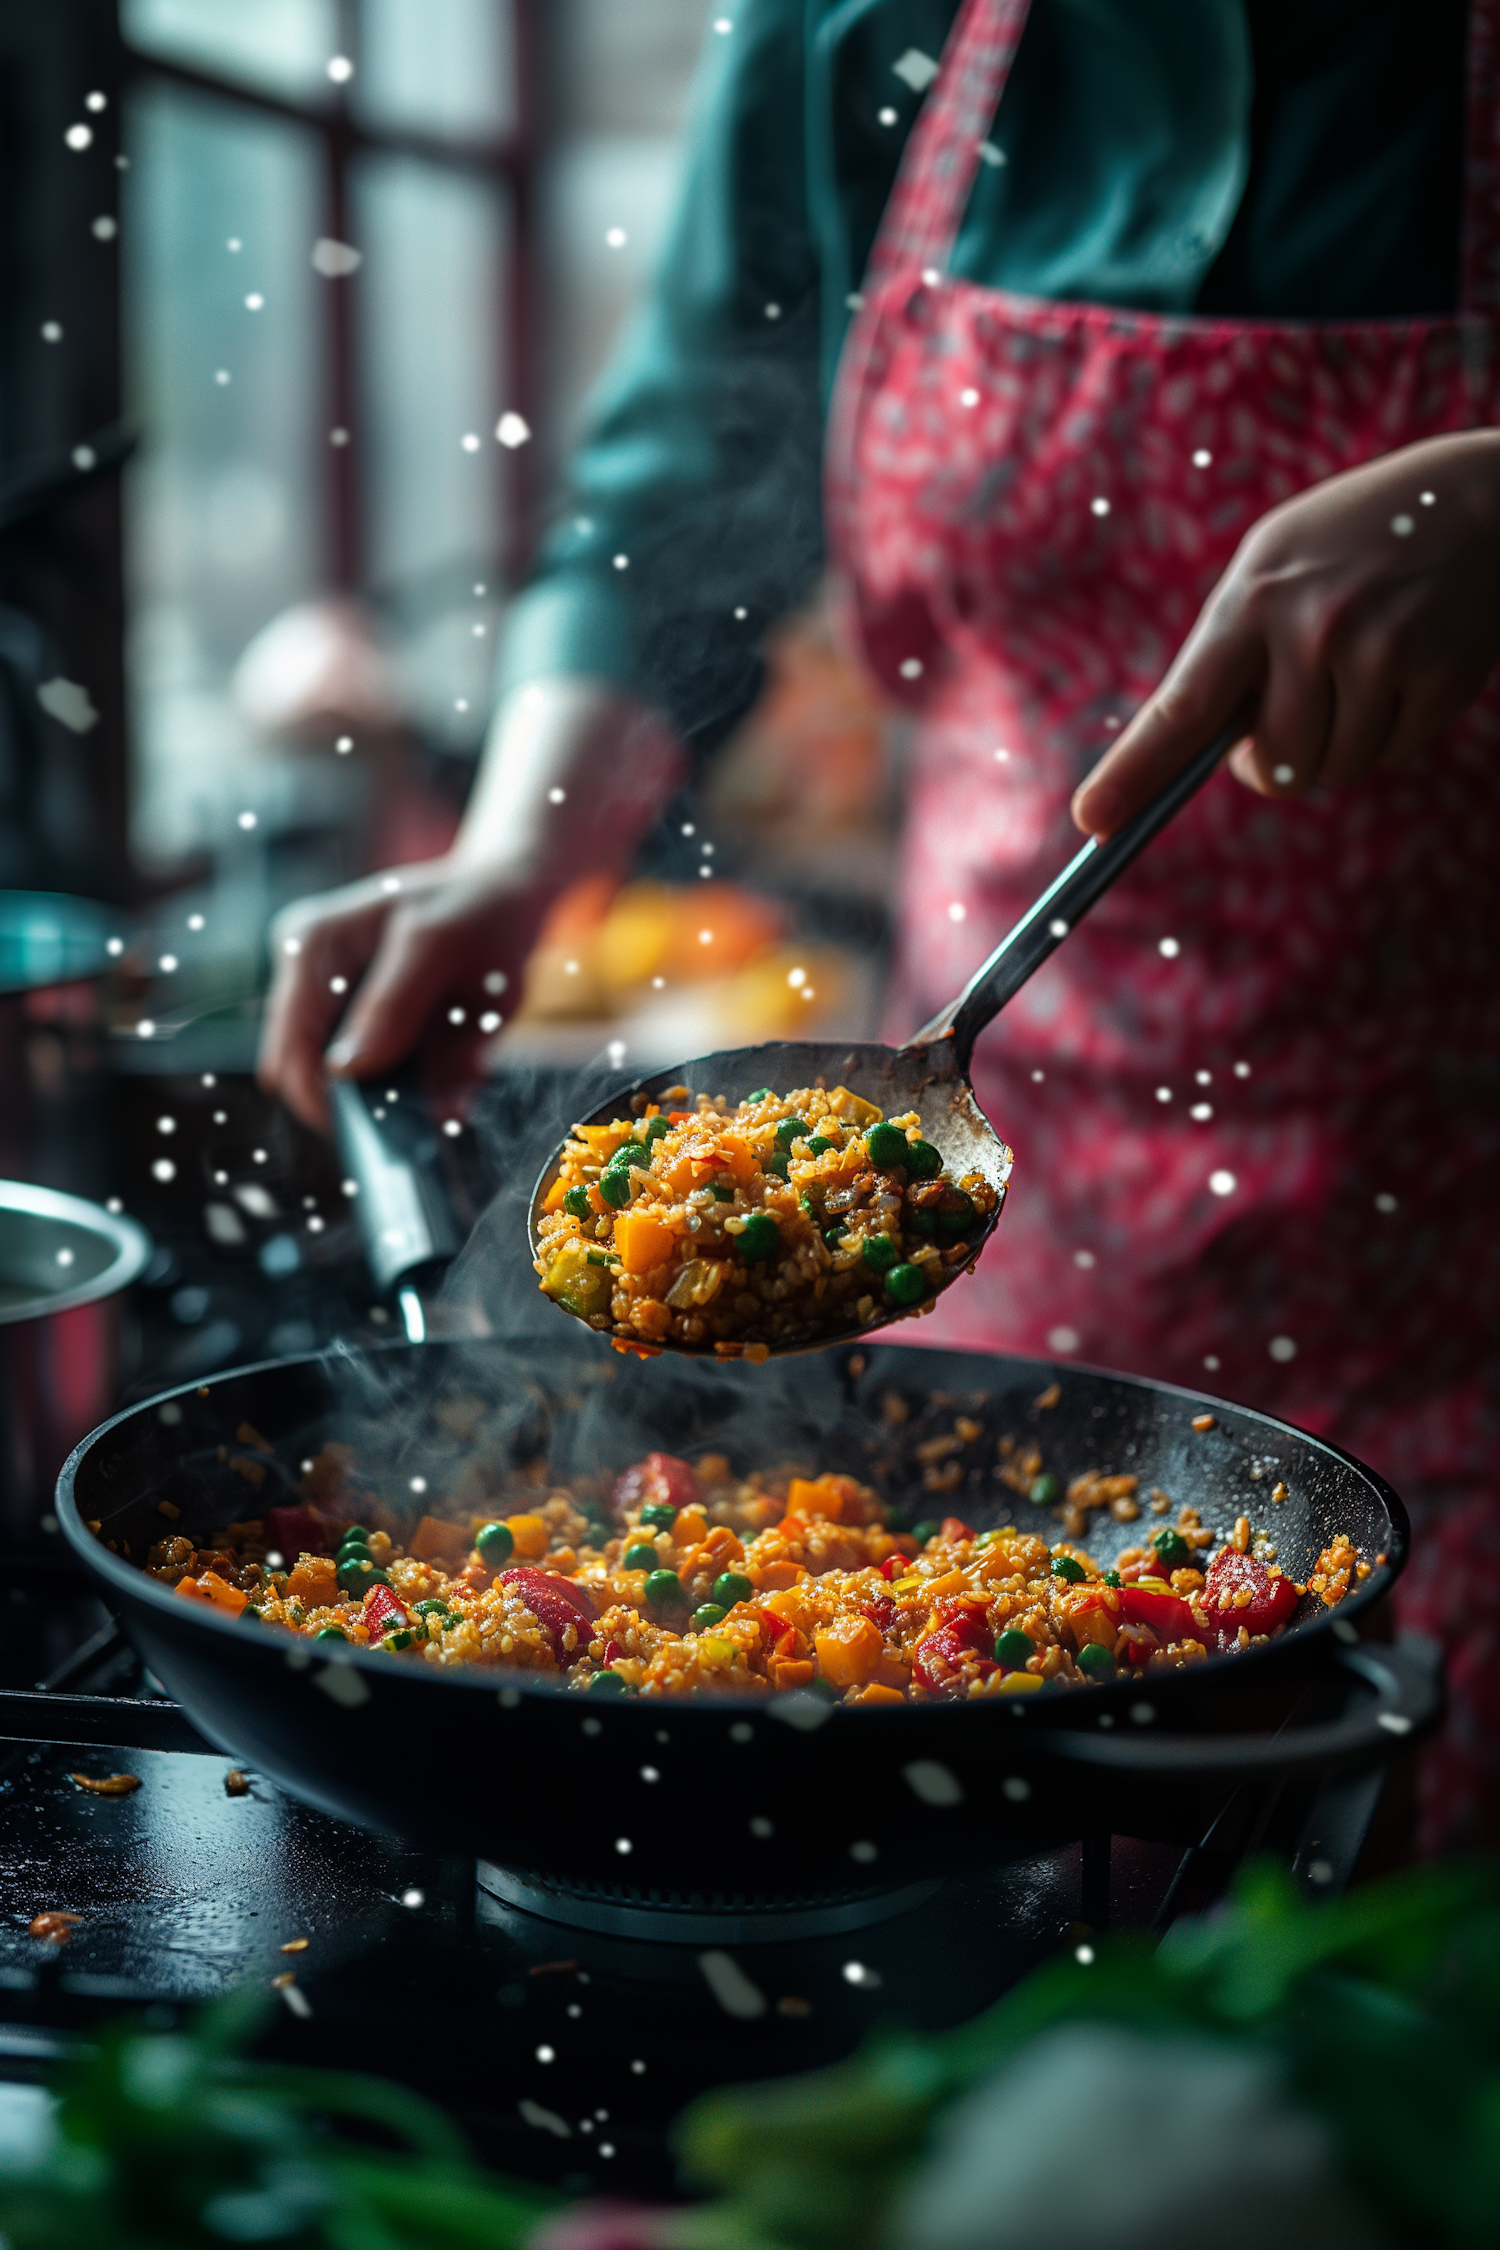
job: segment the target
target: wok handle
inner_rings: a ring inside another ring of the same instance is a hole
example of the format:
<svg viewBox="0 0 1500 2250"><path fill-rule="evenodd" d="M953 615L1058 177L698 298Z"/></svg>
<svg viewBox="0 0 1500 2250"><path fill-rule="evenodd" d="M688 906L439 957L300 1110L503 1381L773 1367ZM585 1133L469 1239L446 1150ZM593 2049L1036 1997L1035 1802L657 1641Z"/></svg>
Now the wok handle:
<svg viewBox="0 0 1500 2250"><path fill-rule="evenodd" d="M435 1277L456 1256L462 1242L443 1177L441 1142L414 1076L369 1083L332 1080L328 1090L337 1144L346 1174L356 1187L355 1211L367 1263L378 1289L395 1294L404 1283L415 1287ZM376 1085L392 1086L397 1100L382 1099Z"/></svg>
<svg viewBox="0 0 1500 2250"><path fill-rule="evenodd" d="M1211 742L1143 810L1103 844L1091 837L979 968L959 996L911 1038L907 1045L918 1048L952 1036L954 1066L966 1077L978 1035L1048 957L1067 934L1208 778L1244 732L1244 718L1239 716L1216 734Z"/></svg>
<svg viewBox="0 0 1500 2250"><path fill-rule="evenodd" d="M1396 1744L1421 1738L1440 1718L1445 1702L1440 1662L1430 1644L1407 1639L1393 1644L1362 1643L1337 1649L1331 1669L1372 1690L1374 1697L1335 1719L1300 1727L1291 1722L1271 1735L1155 1735L1131 1725L1129 1733L1093 1734L1063 1729L1048 1735L1048 1756L1090 1768L1172 1781L1279 1778L1291 1773L1361 1765L1391 1756ZM1142 1682L1141 1707L1149 1705L1149 1678Z"/></svg>

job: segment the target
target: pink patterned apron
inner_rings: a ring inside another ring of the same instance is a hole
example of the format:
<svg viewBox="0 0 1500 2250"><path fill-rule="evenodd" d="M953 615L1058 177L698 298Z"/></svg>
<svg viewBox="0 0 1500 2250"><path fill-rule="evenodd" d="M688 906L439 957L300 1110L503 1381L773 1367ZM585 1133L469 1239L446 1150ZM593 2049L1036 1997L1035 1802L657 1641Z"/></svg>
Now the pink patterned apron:
<svg viewBox="0 0 1500 2250"><path fill-rule="evenodd" d="M1337 1437L1431 1510L1402 1606L1448 1644L1456 1716L1425 1772L1427 1840L1500 1832L1500 1529L1487 1494L1500 1425L1500 702L1493 686L1419 773L1375 776L1346 795L1275 804L1217 775L1005 1012L975 1057L979 1101L1017 1153L1011 1205L980 1268L922 1327L922 1340L1072 1357L1218 1390ZM853 629L869 667L915 715L891 1028L902 1036L952 995L1078 844L1067 810L1073 788L1160 679L1241 538L1267 508L1331 475L1424 437L1500 422L1500 0L1473 0L1462 310L1456 317L1330 325L1210 320L1039 300L947 278L944 271L1028 12L1028 0L965 0L888 205L836 386L827 465L828 530Z"/></svg>

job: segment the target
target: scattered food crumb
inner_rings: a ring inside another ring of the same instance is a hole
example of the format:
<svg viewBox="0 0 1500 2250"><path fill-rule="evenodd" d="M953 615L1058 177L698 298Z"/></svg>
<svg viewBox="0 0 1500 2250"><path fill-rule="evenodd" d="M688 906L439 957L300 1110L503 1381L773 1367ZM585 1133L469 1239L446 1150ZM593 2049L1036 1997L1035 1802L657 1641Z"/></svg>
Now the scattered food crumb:
<svg viewBox="0 0 1500 2250"><path fill-rule="evenodd" d="M69 1776L79 1788L91 1794L103 1796L124 1796L132 1793L141 1786L140 1777L127 1773L118 1773L103 1777L96 1777L74 1772Z"/></svg>
<svg viewBox="0 0 1500 2250"><path fill-rule="evenodd" d="M1204 1413L1193 1417L1191 1425L1194 1431L1203 1432L1213 1429L1216 1425L1216 1419L1213 1415Z"/></svg>
<svg viewBox="0 0 1500 2250"><path fill-rule="evenodd" d="M232 1797L240 1797L249 1794L250 1784L246 1775L241 1769L231 1769L224 1775L224 1785L226 1794Z"/></svg>
<svg viewBox="0 0 1500 2250"><path fill-rule="evenodd" d="M282 1989L294 1985L296 1980L294 1971L289 1970L277 1974L271 1979L272 1989Z"/></svg>
<svg viewBox="0 0 1500 2250"><path fill-rule="evenodd" d="M780 1998L776 2003L776 2012L781 2016L800 2019L808 2017L812 2013L811 2005L807 2000L798 1996L790 1995Z"/></svg>
<svg viewBox="0 0 1500 2250"><path fill-rule="evenodd" d="M72 1934L72 1929L83 1919L78 1915L61 1911L48 1911L40 1914L33 1919L27 1928L31 1936L58 1944L66 1942Z"/></svg>
<svg viewBox="0 0 1500 2250"><path fill-rule="evenodd" d="M156 1505L156 1512L167 1519L175 1521L180 1519L181 1509L175 1504L166 1500L161 1500Z"/></svg>
<svg viewBox="0 0 1500 2250"><path fill-rule="evenodd" d="M304 1937L285 1942L280 1949L283 1953L299 1953L308 1949L311 1940Z"/></svg>
<svg viewBox="0 0 1500 2250"><path fill-rule="evenodd" d="M1061 1401L1061 1386L1055 1382L1036 1397L1033 1403L1039 1410L1049 1410L1055 1408Z"/></svg>
<svg viewBox="0 0 1500 2250"><path fill-rule="evenodd" d="M528 1971L528 1975L532 1977L577 1972L578 1965L575 1958L556 1960L533 1964Z"/></svg>

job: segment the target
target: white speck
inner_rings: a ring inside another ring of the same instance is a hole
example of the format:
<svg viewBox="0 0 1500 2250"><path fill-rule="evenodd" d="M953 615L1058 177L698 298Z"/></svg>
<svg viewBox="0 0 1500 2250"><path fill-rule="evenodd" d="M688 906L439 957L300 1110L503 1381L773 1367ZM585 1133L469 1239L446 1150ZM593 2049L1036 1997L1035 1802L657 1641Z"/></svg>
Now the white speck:
<svg viewBox="0 0 1500 2250"><path fill-rule="evenodd" d="M1069 925L1065 920L1059 917L1055 917L1049 923L1048 927L1050 936L1059 940L1068 934Z"/></svg>
<svg viewBox="0 0 1500 2250"><path fill-rule="evenodd" d="M224 369L215 370L214 381L221 386L226 386L230 384L232 379L230 372Z"/></svg>
<svg viewBox="0 0 1500 2250"><path fill-rule="evenodd" d="M1096 1958L1094 1949L1087 1944L1080 1944L1074 1950L1074 1959L1082 1965L1092 1965Z"/></svg>
<svg viewBox="0 0 1500 2250"><path fill-rule="evenodd" d="M1144 1702L1137 1702L1130 1707L1129 1715L1133 1723L1140 1725L1146 1725L1153 1722L1156 1714L1154 1706Z"/></svg>
<svg viewBox="0 0 1500 2250"><path fill-rule="evenodd" d="M237 817L237 824L242 831L252 831L258 824L258 817L254 811L247 810L241 812Z"/></svg>
<svg viewBox="0 0 1500 2250"><path fill-rule="evenodd" d="M67 146L78 153L85 150L92 145L94 134L89 126L80 122L69 127L66 131L64 137Z"/></svg>
<svg viewBox="0 0 1500 2250"><path fill-rule="evenodd" d="M924 668L921 659L910 657L902 661L899 668L900 676L909 680L913 680L921 676Z"/></svg>
<svg viewBox="0 0 1500 2250"><path fill-rule="evenodd" d="M559 2138L571 2138L571 2129L564 2119L548 2108L528 2098L524 2098L518 2101L518 2110L524 2121L533 2128L550 2133Z"/></svg>
<svg viewBox="0 0 1500 2250"><path fill-rule="evenodd" d="M66 1268L71 1266L75 1261L75 1252L69 1248L61 1248L56 1253L56 1263L61 1267Z"/></svg>
<svg viewBox="0 0 1500 2250"><path fill-rule="evenodd" d="M309 1233L318 1234L325 1230L325 1222L321 1216L314 1215L309 1217L306 1223Z"/></svg>
<svg viewBox="0 0 1500 2250"><path fill-rule="evenodd" d="M357 1197L359 1190L358 1183L351 1179L343 1179L340 1184L341 1193L348 1198Z"/></svg>
<svg viewBox="0 0 1500 2250"><path fill-rule="evenodd" d="M51 345L62 341L64 331L59 323L50 320L42 324L40 332L43 339Z"/></svg>
<svg viewBox="0 0 1500 2250"><path fill-rule="evenodd" d="M954 901L949 904L947 911L949 919L955 923L962 923L966 918L967 910L965 904L960 901Z"/></svg>
<svg viewBox="0 0 1500 2250"><path fill-rule="evenodd" d="M508 987L508 976L502 971L494 970L486 974L483 980L483 990L492 997L502 995Z"/></svg>
<svg viewBox="0 0 1500 2250"><path fill-rule="evenodd" d="M334 427L329 434L329 442L336 448L346 447L350 441L350 433L345 427Z"/></svg>
<svg viewBox="0 0 1500 2250"><path fill-rule="evenodd" d="M939 74L939 65L931 56L914 47L908 47L892 65L892 72L917 93L923 92Z"/></svg>
<svg viewBox="0 0 1500 2250"><path fill-rule="evenodd" d="M102 214L94 219L90 229L96 239L106 242L115 239L117 232L117 223L112 215Z"/></svg>
<svg viewBox="0 0 1500 2250"><path fill-rule="evenodd" d="M229 252L234 253L240 252L243 246L240 237L229 237L226 242L226 247Z"/></svg>
<svg viewBox="0 0 1500 2250"><path fill-rule="evenodd" d="M972 387L967 387L959 394L960 404L966 408L973 408L979 403L980 397L979 391Z"/></svg>
<svg viewBox="0 0 1500 2250"><path fill-rule="evenodd" d="M613 2144L602 2142L598 2144L598 2153L601 2158L613 2158L616 2152Z"/></svg>
<svg viewBox="0 0 1500 2250"><path fill-rule="evenodd" d="M730 34L733 29L732 20L726 17L714 18L713 29L715 33L722 36Z"/></svg>
<svg viewBox="0 0 1500 2250"><path fill-rule="evenodd" d="M1001 747L994 750L994 757L997 762L1008 762L1011 754L1008 748Z"/></svg>
<svg viewBox="0 0 1500 2250"><path fill-rule="evenodd" d="M124 1208L123 1200L117 1196L108 1198L105 1206L106 1210L115 1215L121 1214Z"/></svg>
<svg viewBox="0 0 1500 2250"><path fill-rule="evenodd" d="M222 1187L227 1185L229 1180L229 1174L222 1170L216 1170L212 1176L215 1185ZM238 1229L238 1220L233 1220L233 1216L231 1212L223 1223L227 1225L232 1219L234 1224ZM233 1239L239 1240L243 1239L242 1229ZM211 1207L217 1209L221 1209L224 1207ZM217 1233L214 1239L219 1239ZM215 1231L211 1228L211 1232Z"/></svg>
<svg viewBox="0 0 1500 2250"><path fill-rule="evenodd" d="M806 984L807 973L804 967L795 967L788 973L787 982L790 987L797 989Z"/></svg>
<svg viewBox="0 0 1500 2250"><path fill-rule="evenodd" d="M850 1845L850 1855L857 1863L866 1864L873 1862L878 1856L878 1848L873 1842L866 1840L859 1840Z"/></svg>
<svg viewBox="0 0 1500 2250"><path fill-rule="evenodd" d="M1235 1192L1237 1185L1236 1176L1228 1170L1220 1169L1213 1172L1209 1175L1208 1185L1211 1192L1222 1197L1227 1196Z"/></svg>
<svg viewBox="0 0 1500 2250"><path fill-rule="evenodd" d="M257 1164L264 1165L268 1160L268 1152L263 1149L257 1149L252 1152L252 1161Z"/></svg>
<svg viewBox="0 0 1500 2250"><path fill-rule="evenodd" d="M1202 1086L1210 1085L1212 1078L1212 1073L1206 1069L1199 1069L1194 1075L1196 1083Z"/></svg>
<svg viewBox="0 0 1500 2250"><path fill-rule="evenodd" d="M631 1839L622 1837L615 1840L615 1850L622 1855L629 1855L634 1848Z"/></svg>
<svg viewBox="0 0 1500 2250"><path fill-rule="evenodd" d="M1194 1121L1202 1123L1211 1120L1213 1113L1212 1104L1205 1102L1200 1102L1192 1105L1189 1114Z"/></svg>
<svg viewBox="0 0 1500 2250"><path fill-rule="evenodd" d="M1278 1335L1270 1340L1267 1347L1270 1357L1279 1363L1288 1363L1296 1357L1298 1348L1294 1340L1288 1336Z"/></svg>
<svg viewBox="0 0 1500 2250"><path fill-rule="evenodd" d="M337 1703L347 1709L357 1709L369 1700L371 1691L361 1674L345 1661L331 1661L316 1675L314 1684Z"/></svg>
<svg viewBox="0 0 1500 2250"><path fill-rule="evenodd" d="M36 690L37 702L47 715L77 734L87 733L98 723L99 715L85 686L58 675L41 683Z"/></svg>
<svg viewBox="0 0 1500 2250"><path fill-rule="evenodd" d="M1419 496L1420 505L1431 506L1436 504L1436 495L1431 491L1424 490Z"/></svg>
<svg viewBox="0 0 1500 2250"><path fill-rule="evenodd" d="M647 1784L654 1784L661 1779L660 1770L653 1766L647 1765L640 1768L640 1779Z"/></svg>
<svg viewBox="0 0 1500 2250"><path fill-rule="evenodd" d="M772 321L778 320L783 312L780 304L776 302L768 302L764 307L764 317Z"/></svg>
<svg viewBox="0 0 1500 2250"><path fill-rule="evenodd" d="M747 1722L741 1721L732 1725L729 1730L729 1741L739 1744L749 1743L753 1738L753 1728Z"/></svg>
<svg viewBox="0 0 1500 2250"><path fill-rule="evenodd" d="M469 432L464 434L460 441L462 449L467 453L476 454L480 450L481 440L478 434L473 432Z"/></svg>
<svg viewBox="0 0 1500 2250"><path fill-rule="evenodd" d="M964 1791L960 1782L947 1766L932 1760L922 1759L903 1766L903 1776L911 1790L922 1802L935 1807L950 1807L963 1801Z"/></svg>
<svg viewBox="0 0 1500 2250"><path fill-rule="evenodd" d="M934 267L923 269L921 278L925 285L932 288L940 287L943 277L941 271Z"/></svg>
<svg viewBox="0 0 1500 2250"><path fill-rule="evenodd" d="M302 941L296 937L288 937L283 942L282 950L286 955L295 957L300 954L302 947Z"/></svg>
<svg viewBox="0 0 1500 2250"><path fill-rule="evenodd" d="M199 1083L206 1089L211 1090L217 1086L217 1079L214 1073L202 1073Z"/></svg>
<svg viewBox="0 0 1500 2250"><path fill-rule="evenodd" d="M412 1477L409 1481L409 1489L414 1493L418 1494L425 1493L428 1488L428 1484L425 1477L419 1475Z"/></svg>
<svg viewBox="0 0 1500 2250"><path fill-rule="evenodd" d="M200 913L195 913L188 916L186 925L190 931L201 932L205 926L205 917Z"/></svg>
<svg viewBox="0 0 1500 2250"><path fill-rule="evenodd" d="M842 1973L845 1981L858 1988L869 1989L879 1989L884 1982L879 1972L858 1961L851 1961L843 1964Z"/></svg>
<svg viewBox="0 0 1500 2250"><path fill-rule="evenodd" d="M1065 1325L1055 1327L1048 1332L1047 1341L1049 1349L1055 1352L1064 1354L1071 1353L1077 1349L1080 1342L1080 1336L1075 1329Z"/></svg>
<svg viewBox="0 0 1500 2250"><path fill-rule="evenodd" d="M721 1950L710 1950L698 1954L698 1966L716 2001L726 2013L743 2020L754 2020L766 2012L768 2004L762 1991L748 1976L731 1954Z"/></svg>
<svg viewBox="0 0 1500 2250"><path fill-rule="evenodd" d="M1212 454L1207 448L1198 448L1193 453L1191 457L1193 465L1198 468L1205 468L1212 464Z"/></svg>
<svg viewBox="0 0 1500 2250"><path fill-rule="evenodd" d="M342 755L349 755L354 749L354 739L348 735L342 735L337 738L334 746L337 754Z"/></svg>
<svg viewBox="0 0 1500 2250"><path fill-rule="evenodd" d="M167 1135L174 1133L176 1129L176 1119L170 1116L162 1116L157 1119L156 1123L158 1132Z"/></svg>
<svg viewBox="0 0 1500 2250"><path fill-rule="evenodd" d="M103 111L107 106L107 98L102 91L92 91L85 98L85 108L96 114Z"/></svg>
<svg viewBox="0 0 1500 2250"><path fill-rule="evenodd" d="M321 237L314 243L311 259L314 269L324 278L343 278L356 272L363 263L362 253L353 246L330 237Z"/></svg>
<svg viewBox="0 0 1500 2250"><path fill-rule="evenodd" d="M1308 1870L1308 1877L1311 1882L1320 1886L1327 1885L1333 1881L1335 1872L1333 1865L1328 1859L1320 1858L1310 1863Z"/></svg>
<svg viewBox="0 0 1500 2250"><path fill-rule="evenodd" d="M1407 537L1413 532L1415 527L1414 518L1402 512L1391 519L1390 528L1393 534L1398 537Z"/></svg>
<svg viewBox="0 0 1500 2250"><path fill-rule="evenodd" d="M1044 1071L1039 1068L1031 1070L1031 1082L1039 1084L1044 1082L1045 1076Z"/></svg>
<svg viewBox="0 0 1500 2250"><path fill-rule="evenodd" d="M1233 1069L1234 1075L1241 1079L1248 1079L1251 1074L1251 1067L1247 1061L1242 1060L1234 1062Z"/></svg>
<svg viewBox="0 0 1500 2250"><path fill-rule="evenodd" d="M1398 1200L1396 1196L1388 1192L1381 1192L1375 1196L1375 1209L1385 1215L1390 1215L1398 1209Z"/></svg>
<svg viewBox="0 0 1500 2250"><path fill-rule="evenodd" d="M745 621L748 617L748 609L743 605L737 605L734 609L732 614L736 621Z"/></svg>
<svg viewBox="0 0 1500 2250"><path fill-rule="evenodd" d="M629 556L623 553L618 553L612 559L615 570L623 571L629 568Z"/></svg>
<svg viewBox="0 0 1500 2250"><path fill-rule="evenodd" d="M1296 779L1295 769L1291 765L1284 763L1280 763L1273 768L1272 775L1273 782L1279 787L1286 787L1292 785Z"/></svg>
<svg viewBox="0 0 1500 2250"><path fill-rule="evenodd" d="M142 1018L137 1025L137 1035L143 1039L150 1039L155 1035L156 1025L154 1019Z"/></svg>
<svg viewBox="0 0 1500 2250"><path fill-rule="evenodd" d="M1123 723L1120 717L1112 714L1105 717L1102 723L1107 731L1119 731Z"/></svg>
<svg viewBox="0 0 1500 2250"><path fill-rule="evenodd" d="M1213 1373L1219 1372L1221 1365L1220 1357L1214 1354L1209 1354L1204 1356L1202 1364L1206 1371Z"/></svg>
<svg viewBox="0 0 1500 2250"><path fill-rule="evenodd" d="M561 786L555 786L548 790L548 801L555 805L562 804L566 798L566 792Z"/></svg>
<svg viewBox="0 0 1500 2250"><path fill-rule="evenodd" d="M983 140L978 145L978 153L982 162L991 168L1002 167L1007 161L1005 152L989 140Z"/></svg>
<svg viewBox="0 0 1500 2250"><path fill-rule="evenodd" d="M1155 1098L1162 1103L1169 1103L1173 1097L1172 1090L1165 1086L1160 1086L1155 1091Z"/></svg>
<svg viewBox="0 0 1500 2250"><path fill-rule="evenodd" d="M1107 516L1110 512L1110 503L1108 499L1102 496L1097 496L1090 502L1090 510L1093 515L1100 518Z"/></svg>
<svg viewBox="0 0 1500 2250"><path fill-rule="evenodd" d="M447 1013L447 1020L451 1026L461 1026L466 1020L466 1011L460 1006L453 1006Z"/></svg>
<svg viewBox="0 0 1500 2250"><path fill-rule="evenodd" d="M516 449L528 442L532 433L524 417L513 411L506 411L499 419L495 432L498 442L508 449Z"/></svg>
<svg viewBox="0 0 1500 2250"><path fill-rule="evenodd" d="M607 229L604 239L607 245L613 249L618 249L624 247L628 239L626 230L618 226Z"/></svg>
<svg viewBox="0 0 1500 2250"><path fill-rule="evenodd" d="M354 65L351 59L341 54L336 54L330 58L326 66L326 73L329 79L336 84L346 84L354 75Z"/></svg>
<svg viewBox="0 0 1500 2250"><path fill-rule="evenodd" d="M644 2060L636 2059L631 2062L630 2067L632 2074L639 2075L645 2074L647 2066Z"/></svg>
<svg viewBox="0 0 1500 2250"><path fill-rule="evenodd" d="M862 292L855 291L846 294L845 303L847 308L851 310L858 310L863 307L865 300Z"/></svg>
<svg viewBox="0 0 1500 2250"><path fill-rule="evenodd" d="M1096 1263L1096 1256L1092 1251L1085 1249L1075 1250L1073 1261L1076 1267L1085 1270L1092 1269Z"/></svg>
<svg viewBox="0 0 1500 2250"><path fill-rule="evenodd" d="M538 2062L548 2066L555 2060L555 2049L546 2043L537 2047L535 2051L535 2057Z"/></svg>
<svg viewBox="0 0 1500 2250"><path fill-rule="evenodd" d="M329 980L329 988L332 993L340 996L348 992L349 986L348 979L342 976L337 976Z"/></svg>
<svg viewBox="0 0 1500 2250"><path fill-rule="evenodd" d="M1002 1793L1008 1801L1018 1803L1026 1801L1031 1793L1030 1785L1023 1777L1013 1776L1004 1780L1002 1784Z"/></svg>
<svg viewBox="0 0 1500 2250"><path fill-rule="evenodd" d="M466 713L469 709L469 702L467 698L454 698L454 709L461 713Z"/></svg>
<svg viewBox="0 0 1500 2250"><path fill-rule="evenodd" d="M260 292L249 292L244 299L246 309L256 313L264 307L265 301L264 295Z"/></svg>
<svg viewBox="0 0 1500 2250"><path fill-rule="evenodd" d="M753 1816L748 1823L750 1833L759 1840L768 1840L774 1833L774 1824L764 1816Z"/></svg>
<svg viewBox="0 0 1500 2250"><path fill-rule="evenodd" d="M502 1016L494 1011L487 1011L478 1018L479 1029L486 1035L491 1035L498 1031L503 1021Z"/></svg>
<svg viewBox="0 0 1500 2250"><path fill-rule="evenodd" d="M85 445L79 445L73 449L71 457L74 467L81 472L87 472L95 467L97 458L92 448Z"/></svg>
<svg viewBox="0 0 1500 2250"><path fill-rule="evenodd" d="M401 888L401 881L399 877L394 875L387 875L382 878L381 885L382 892L388 895L393 895L399 892Z"/></svg>
<svg viewBox="0 0 1500 2250"><path fill-rule="evenodd" d="M582 2014L582 2007L576 2003L570 2003L565 2011L570 2019L580 2018ZM592 2132L592 2121L586 2120L580 2124L580 2131L587 2132Z"/></svg>
<svg viewBox="0 0 1500 2250"><path fill-rule="evenodd" d="M898 121L898 112L892 107L886 106L881 108L877 114L877 120L880 125L887 128L895 126Z"/></svg>
<svg viewBox="0 0 1500 2250"><path fill-rule="evenodd" d="M1158 952L1165 959L1175 959L1180 955L1181 949L1180 941L1172 936L1165 936L1158 943Z"/></svg>
<svg viewBox="0 0 1500 2250"><path fill-rule="evenodd" d="M402 1893L400 1903L405 1907L412 1909L420 1908L425 1902L425 1894L420 1888L412 1887Z"/></svg>
<svg viewBox="0 0 1500 2250"><path fill-rule="evenodd" d="M463 1129L460 1120L450 1118L444 1122L442 1129L445 1137L454 1138L459 1137Z"/></svg>
<svg viewBox="0 0 1500 2250"><path fill-rule="evenodd" d="M653 990L661 990L665 989L666 981L664 977L660 975L655 975L651 980L651 986Z"/></svg>
<svg viewBox="0 0 1500 2250"><path fill-rule="evenodd" d="M175 972L179 965L178 957L170 952L159 957L159 970L163 973L170 974Z"/></svg>
<svg viewBox="0 0 1500 2250"><path fill-rule="evenodd" d="M1405 1735L1411 1731L1412 1721L1404 1715L1386 1712L1378 1715L1377 1723L1390 1732L1397 1735Z"/></svg>

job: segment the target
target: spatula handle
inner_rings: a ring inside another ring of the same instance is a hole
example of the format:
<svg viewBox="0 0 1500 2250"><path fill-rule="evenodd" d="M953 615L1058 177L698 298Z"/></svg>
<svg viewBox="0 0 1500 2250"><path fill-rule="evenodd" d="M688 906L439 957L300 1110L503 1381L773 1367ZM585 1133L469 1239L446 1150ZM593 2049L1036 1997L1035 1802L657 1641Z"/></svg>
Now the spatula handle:
<svg viewBox="0 0 1500 2250"><path fill-rule="evenodd" d="M916 1034L908 1044L916 1048L952 1036L954 1065L966 1076L977 1037L1093 905L1206 780L1245 730L1242 718L1228 725L1140 812L1105 843L1091 838L1002 940L957 998Z"/></svg>

